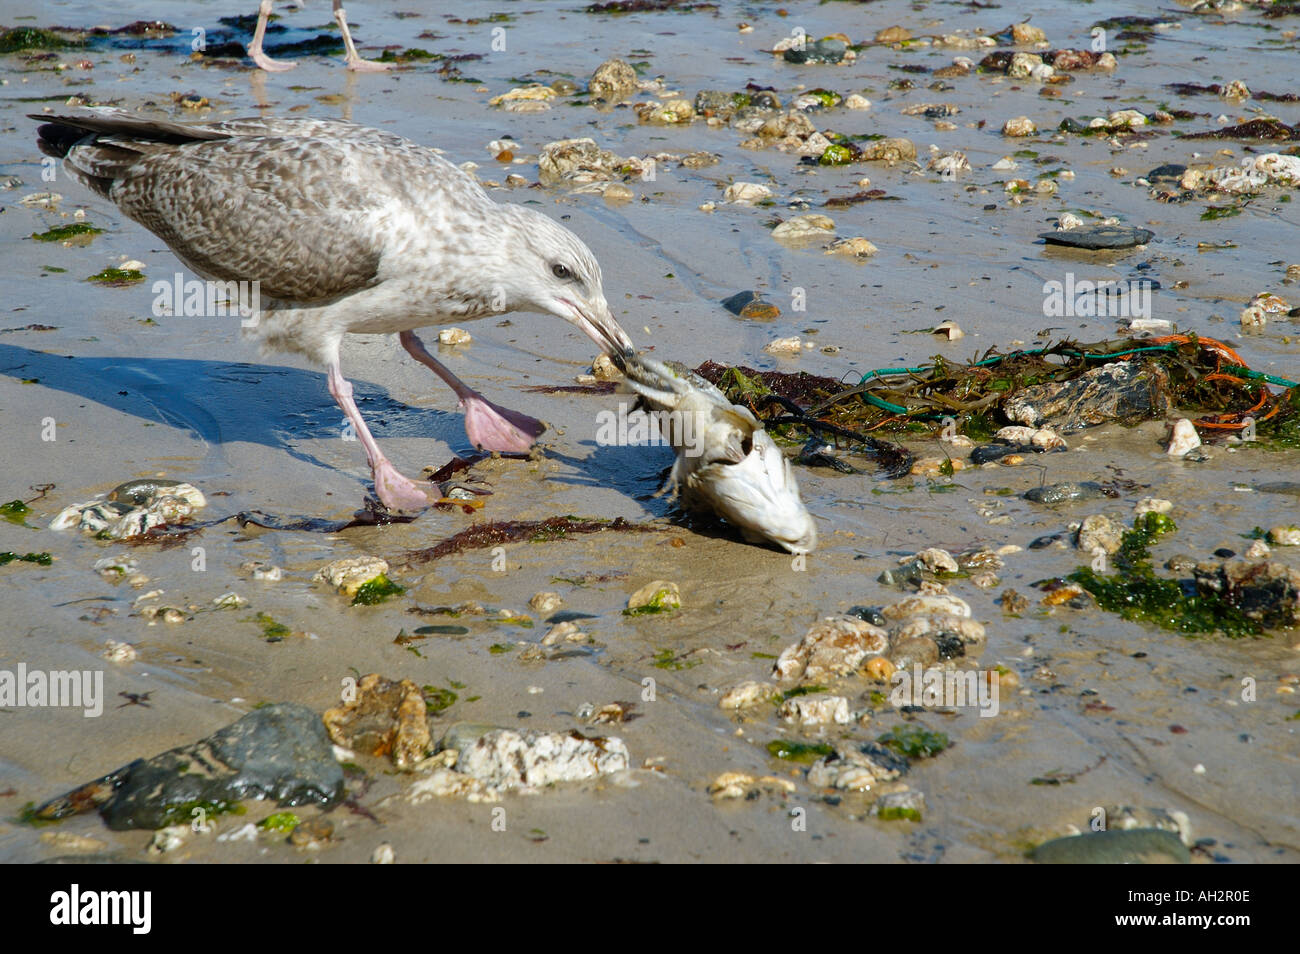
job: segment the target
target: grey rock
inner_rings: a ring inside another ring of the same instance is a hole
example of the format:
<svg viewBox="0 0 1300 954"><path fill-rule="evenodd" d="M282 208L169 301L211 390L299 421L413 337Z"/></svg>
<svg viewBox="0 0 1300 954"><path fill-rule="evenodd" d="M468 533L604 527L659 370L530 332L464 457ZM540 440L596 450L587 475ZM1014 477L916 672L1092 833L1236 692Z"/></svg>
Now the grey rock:
<svg viewBox="0 0 1300 954"><path fill-rule="evenodd" d="M133 762L42 805L33 814L36 820L56 820L97 808L108 827L115 830L152 829L190 821L190 807L197 803L215 815L211 806L249 799L270 799L285 807L307 804L332 805L344 796L344 776L320 717L309 708L291 702L260 707L203 740Z"/></svg>
<svg viewBox="0 0 1300 954"><path fill-rule="evenodd" d="M1130 423L1146 419L1162 418L1172 409L1168 374L1157 364L1150 362L1112 362L1091 370L1072 380L1029 386L1016 392L1001 403L1002 412L1013 422L1037 427L1049 422L1057 431L1083 428L1111 421Z"/></svg>
<svg viewBox="0 0 1300 954"><path fill-rule="evenodd" d="M1037 864L1190 864L1190 852L1175 833L1153 828L1137 828L1126 830L1110 830L1060 838L1043 843L1033 850L1031 857Z"/></svg>
<svg viewBox="0 0 1300 954"><path fill-rule="evenodd" d="M1106 496L1100 484L1086 480L1085 482L1067 482L1034 488L1025 493L1024 497L1034 503L1055 504L1078 500L1098 499Z"/></svg>
<svg viewBox="0 0 1300 954"><path fill-rule="evenodd" d="M1123 226L1096 225L1084 226L1070 230L1039 233L1038 237L1051 244L1088 250L1111 249L1121 249L1146 244L1154 237L1154 233L1147 229Z"/></svg>

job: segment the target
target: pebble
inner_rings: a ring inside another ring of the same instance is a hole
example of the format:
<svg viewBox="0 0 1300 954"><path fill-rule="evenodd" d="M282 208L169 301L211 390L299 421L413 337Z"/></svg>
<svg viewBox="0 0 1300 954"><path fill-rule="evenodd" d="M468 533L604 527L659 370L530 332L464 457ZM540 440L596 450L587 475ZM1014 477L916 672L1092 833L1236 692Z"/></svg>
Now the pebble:
<svg viewBox="0 0 1300 954"><path fill-rule="evenodd" d="M1147 229L1123 226L1107 225L1088 225L1065 231L1057 231L1037 234L1047 243L1091 250L1128 248L1149 243L1154 236L1153 232Z"/></svg>
<svg viewBox="0 0 1300 954"><path fill-rule="evenodd" d="M594 72L588 84L588 92L594 97L605 99L616 99L637 88L638 80L635 69L627 62L613 57L601 64Z"/></svg>
<svg viewBox="0 0 1300 954"><path fill-rule="evenodd" d="M774 340L763 347L763 351L767 354L788 356L801 354L803 347L802 342L798 335Z"/></svg>
<svg viewBox="0 0 1300 954"><path fill-rule="evenodd" d="M384 842L377 846L372 853L369 863L376 864L382 864L386 865L395 863L395 851L390 843Z"/></svg>
<svg viewBox="0 0 1300 954"><path fill-rule="evenodd" d="M848 675L858 670L868 657L886 654L889 649L889 639L885 630L855 617L839 616L824 618L811 626L800 642L784 649L773 666L773 677L783 681L805 679L813 681L835 675Z"/></svg>
<svg viewBox="0 0 1300 954"><path fill-rule="evenodd" d="M1093 554L1099 548L1109 556L1118 552L1121 545L1124 528L1105 515L1097 514L1085 518L1080 525L1076 539L1076 545L1079 550L1087 554Z"/></svg>
<svg viewBox="0 0 1300 954"><path fill-rule="evenodd" d="M1300 528L1293 525L1286 526L1275 526L1268 531L1268 542L1276 546L1300 546Z"/></svg>
<svg viewBox="0 0 1300 954"><path fill-rule="evenodd" d="M438 333L438 341L440 345L454 346L457 345L466 345L472 343L472 336L467 332L460 328L453 327L449 328L440 329Z"/></svg>
<svg viewBox="0 0 1300 954"><path fill-rule="evenodd" d="M871 807L871 814L890 820L906 819L919 822L924 815L925 807L925 796L921 791L907 790L882 794Z"/></svg>
<svg viewBox="0 0 1300 954"><path fill-rule="evenodd" d="M842 696L812 695L792 698L784 702L778 710L778 717L786 723L804 726L827 724L836 724L845 725L853 722L854 718L847 699Z"/></svg>
<svg viewBox="0 0 1300 954"><path fill-rule="evenodd" d="M590 639L590 635L583 631L572 621L563 621L552 626L543 637L541 641L542 646L552 646L564 642L584 642Z"/></svg>
<svg viewBox="0 0 1300 954"><path fill-rule="evenodd" d="M336 560L321 568L313 577L313 581L326 582L345 596L353 597L363 585L389 573L389 565L385 560L375 557L360 557Z"/></svg>
<svg viewBox="0 0 1300 954"><path fill-rule="evenodd" d="M556 783L584 780L627 770L631 761L626 746L618 737L586 737L576 732L555 733L533 730L523 732L497 727L458 746L459 756L456 763L456 772L478 781L489 791L535 790Z"/></svg>
<svg viewBox="0 0 1300 954"><path fill-rule="evenodd" d="M1025 493L1025 499L1035 503L1054 504L1077 500L1096 499L1106 497L1099 483L1086 481L1084 482L1066 482L1033 488Z"/></svg>
<svg viewBox="0 0 1300 954"><path fill-rule="evenodd" d="M1192 450L1201 446L1202 442L1192 422L1184 418L1174 421L1171 436L1165 452L1172 457L1182 457Z"/></svg>
<svg viewBox="0 0 1300 954"><path fill-rule="evenodd" d="M773 192L771 188L761 183L745 182L736 182L727 186L724 192L724 200L731 203L742 204L752 204L772 196Z"/></svg>
<svg viewBox="0 0 1300 954"><path fill-rule="evenodd" d="M627 610L636 610L648 607L655 607L662 610L677 609L682 606L678 585L674 582L662 580L655 580L640 588L629 597L627 604Z"/></svg>
<svg viewBox="0 0 1300 954"><path fill-rule="evenodd" d="M1154 512L1160 514L1167 514L1171 512L1173 508L1172 501L1160 498L1146 497L1139 500L1134 507L1134 512L1136 516L1141 516L1149 512Z"/></svg>
<svg viewBox="0 0 1300 954"><path fill-rule="evenodd" d="M728 710L736 710L763 703L767 703L779 697L780 693L776 686L769 683L753 681L746 681L726 690L720 698L719 707Z"/></svg>
<svg viewBox="0 0 1300 954"><path fill-rule="evenodd" d="M904 138L887 138L861 144L861 151L858 158L867 161L884 161L888 163L915 161L917 154L915 145L909 140Z"/></svg>
<svg viewBox="0 0 1300 954"><path fill-rule="evenodd" d="M824 233L834 229L834 222L830 217L819 214L807 214L794 217L777 225L772 232L772 237L780 241L800 241L815 237L820 238L824 237Z"/></svg>
<svg viewBox="0 0 1300 954"><path fill-rule="evenodd" d="M923 568L933 573L960 573L960 568L956 559L946 549L931 547L920 551L911 557L904 557L899 560L900 564L914 560L920 563Z"/></svg>
<svg viewBox="0 0 1300 954"><path fill-rule="evenodd" d="M837 254L861 259L873 256L878 253L878 247L864 237L839 238L826 247L825 254Z"/></svg>
<svg viewBox="0 0 1300 954"><path fill-rule="evenodd" d="M846 96L842 105L846 108L852 110L866 110L871 108L872 103L868 98L857 93L853 93Z"/></svg>
<svg viewBox="0 0 1300 954"><path fill-rule="evenodd" d="M130 644L109 639L105 643L101 656L111 662L118 663L128 663L137 659L138 653L134 646Z"/></svg>
<svg viewBox="0 0 1300 954"><path fill-rule="evenodd" d="M1006 121L1002 129L1002 135L1010 137L1027 137L1035 135L1038 130L1033 121L1028 116L1019 116Z"/></svg>
<svg viewBox="0 0 1300 954"><path fill-rule="evenodd" d="M1171 832L1153 828L1112 829L1051 840L1036 847L1031 856L1037 864L1112 864L1190 863L1190 853L1179 837Z"/></svg>
<svg viewBox="0 0 1300 954"><path fill-rule="evenodd" d="M543 591L533 595L529 601L529 606L543 616L552 614L563 605L563 601L557 592Z"/></svg>
<svg viewBox="0 0 1300 954"><path fill-rule="evenodd" d="M378 757L388 757L399 770L408 770L426 758L432 746L425 701L419 686L407 678L396 682L371 672L357 682L353 694L340 705L324 711L322 720L333 744Z"/></svg>
<svg viewBox="0 0 1300 954"><path fill-rule="evenodd" d="M753 797L764 792L779 794L793 793L797 787L789 780L770 775L757 778L741 772L726 772L718 776L710 785L708 791L711 797L716 800L745 799Z"/></svg>
<svg viewBox="0 0 1300 954"><path fill-rule="evenodd" d="M241 571L250 574L253 580L272 582L280 581L283 577L283 568L261 561L246 561L240 565Z"/></svg>

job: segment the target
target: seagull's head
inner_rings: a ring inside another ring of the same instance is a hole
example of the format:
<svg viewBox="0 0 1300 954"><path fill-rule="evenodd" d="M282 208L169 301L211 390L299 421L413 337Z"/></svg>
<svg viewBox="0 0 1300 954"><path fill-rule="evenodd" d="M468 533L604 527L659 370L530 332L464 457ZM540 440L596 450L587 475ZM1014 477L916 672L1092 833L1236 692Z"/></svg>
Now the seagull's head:
<svg viewBox="0 0 1300 954"><path fill-rule="evenodd" d="M543 214L521 206L513 206L521 218L522 251L509 263L517 298L516 308L547 312L567 320L585 332L600 348L617 361L634 353L634 345L612 314L604 296L600 266L590 249L568 229Z"/></svg>

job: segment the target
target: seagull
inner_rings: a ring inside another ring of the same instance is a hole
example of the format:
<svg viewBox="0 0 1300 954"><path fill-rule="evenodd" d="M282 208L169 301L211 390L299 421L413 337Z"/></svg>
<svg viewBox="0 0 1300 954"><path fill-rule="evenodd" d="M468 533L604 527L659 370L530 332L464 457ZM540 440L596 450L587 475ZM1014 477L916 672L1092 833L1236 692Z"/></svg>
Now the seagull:
<svg viewBox="0 0 1300 954"><path fill-rule="evenodd" d="M458 397L470 443L489 451L525 453L546 426L528 415L493 405L429 354L414 329L523 310L554 314L580 328L618 364L635 349L607 306L598 262L586 245L570 231L539 211L490 199L474 178L430 149L388 132L337 120L250 118L191 125L147 118L116 108L73 108L39 115L38 145L45 154L58 157L79 181L163 240L187 268L210 282L251 282L261 310L241 323L266 351L299 352L326 368L328 387L366 452L379 501L390 510L419 510L430 498L384 456L360 414L339 364L344 333L396 334L406 351L445 381Z"/></svg>
<svg viewBox="0 0 1300 954"><path fill-rule="evenodd" d="M277 72L293 69L297 63L272 59L263 52L263 41L273 4L272 0L261 0L253 38L248 47L248 54L257 66L266 71ZM346 67L355 71L383 71L388 69L390 64L362 59L358 53L351 35L341 0L333 0L333 16L340 28L346 49Z"/></svg>

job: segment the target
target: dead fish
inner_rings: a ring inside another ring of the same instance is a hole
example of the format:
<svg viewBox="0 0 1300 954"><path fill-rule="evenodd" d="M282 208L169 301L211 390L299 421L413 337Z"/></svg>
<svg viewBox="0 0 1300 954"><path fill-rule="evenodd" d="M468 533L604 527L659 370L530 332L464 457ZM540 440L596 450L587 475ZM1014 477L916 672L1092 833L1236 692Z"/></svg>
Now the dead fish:
<svg viewBox="0 0 1300 954"><path fill-rule="evenodd" d="M731 404L717 388L693 373L682 373L644 356L625 357L626 385L654 411L668 413L667 435L677 455L666 487L689 509L712 512L739 528L750 542L773 542L794 554L812 552L817 538L815 523L801 500L793 469L760 422L747 408Z"/></svg>

